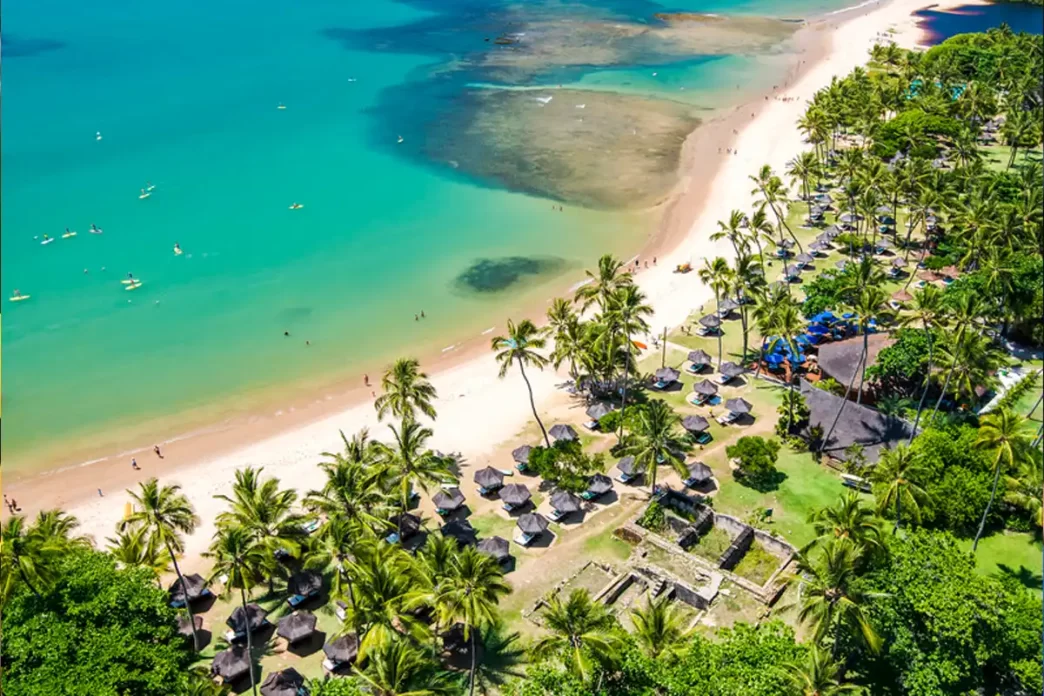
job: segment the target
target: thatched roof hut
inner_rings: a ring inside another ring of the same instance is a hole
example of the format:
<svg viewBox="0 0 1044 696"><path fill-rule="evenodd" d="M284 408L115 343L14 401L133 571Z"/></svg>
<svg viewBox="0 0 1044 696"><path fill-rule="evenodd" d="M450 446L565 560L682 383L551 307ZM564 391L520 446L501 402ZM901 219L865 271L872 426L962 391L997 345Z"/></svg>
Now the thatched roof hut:
<svg viewBox="0 0 1044 696"><path fill-rule="evenodd" d="M867 461L871 463L876 462L885 447L893 447L909 438L912 426L901 419L884 415L875 409L853 403L847 403L835 428L824 449L825 453L836 459L845 459L847 448L854 444L861 445ZM842 397L813 386L805 380L801 380L800 389L810 410L809 426L821 426L825 438L841 405Z"/></svg>
<svg viewBox="0 0 1044 696"><path fill-rule="evenodd" d="M730 378L730 379L738 377L745 372L744 368L730 361L721 364L719 368L719 373L726 377Z"/></svg>
<svg viewBox="0 0 1044 696"><path fill-rule="evenodd" d="M701 325L709 329L715 329L721 326L722 320L717 314L709 314L697 320Z"/></svg>
<svg viewBox="0 0 1044 696"><path fill-rule="evenodd" d="M737 414L749 414L752 410L752 406L749 402L742 398L737 397L737 398L728 399L725 403L725 408L732 413Z"/></svg>
<svg viewBox="0 0 1044 696"><path fill-rule="evenodd" d="M594 421L597 421L614 410L612 406L603 402L599 402L590 406L586 411L586 415Z"/></svg>
<svg viewBox="0 0 1044 696"><path fill-rule="evenodd" d="M519 464L528 464L529 456L533 448L529 445L523 445L512 450L512 457L515 462Z"/></svg>
<svg viewBox="0 0 1044 696"><path fill-rule="evenodd" d="M603 474L594 474L591 478L586 492L596 497L602 495L613 489L612 479Z"/></svg>
<svg viewBox="0 0 1044 696"><path fill-rule="evenodd" d="M573 494L563 490L555 490L550 497L550 503L552 508L560 513L567 513L576 512L581 509L581 501Z"/></svg>
<svg viewBox="0 0 1044 696"><path fill-rule="evenodd" d="M322 590L322 577L320 573L303 570L292 575L288 580L287 587L290 594L307 597L315 594Z"/></svg>
<svg viewBox="0 0 1044 696"><path fill-rule="evenodd" d="M539 534L547 530L549 522L544 516L538 513L528 513L521 516L518 520L517 525L520 530L527 534Z"/></svg>
<svg viewBox="0 0 1044 696"><path fill-rule="evenodd" d="M452 537L462 546L474 545L477 540L477 532L468 520L464 519L455 519L442 526L441 531L444 537Z"/></svg>
<svg viewBox="0 0 1044 696"><path fill-rule="evenodd" d="M849 383L854 373L858 370L862 356L863 342L863 336L856 336L851 338L820 345L818 353L818 363L822 372L845 385ZM894 339L883 333L875 333L867 336L868 350L866 367L872 366L880 352L886 347L894 343Z"/></svg>
<svg viewBox="0 0 1044 696"><path fill-rule="evenodd" d="M226 621L227 625L237 634L245 634L248 627L252 633L257 630L267 623L267 611L255 603L250 603L245 606L240 606L235 609Z"/></svg>
<svg viewBox="0 0 1044 696"><path fill-rule="evenodd" d="M510 558L510 546L508 541L498 536L494 536L480 540L477 545L477 550L490 556L499 562L503 563Z"/></svg>
<svg viewBox="0 0 1044 696"><path fill-rule="evenodd" d="M713 477L713 473L710 467L701 462L696 462L688 466L688 477L687 482L699 484L708 481Z"/></svg>
<svg viewBox="0 0 1044 696"><path fill-rule="evenodd" d="M505 477L504 473L492 467L486 467L475 472L473 477L476 484L485 489L493 489L498 488L503 485L503 481Z"/></svg>
<svg viewBox="0 0 1044 696"><path fill-rule="evenodd" d="M689 352L687 358L692 364L697 366L710 365L712 361L711 355L702 350L699 349Z"/></svg>
<svg viewBox="0 0 1044 696"><path fill-rule="evenodd" d="M261 696L301 696L305 683L304 677L291 666L281 671L269 673L260 687Z"/></svg>
<svg viewBox="0 0 1044 696"><path fill-rule="evenodd" d="M679 371L671 367L663 367L656 370L654 374L654 377L657 383L670 384L677 381L680 375Z"/></svg>
<svg viewBox="0 0 1044 696"><path fill-rule="evenodd" d="M639 473L635 458L632 456L626 456L617 462L617 469L622 473L628 476L633 476Z"/></svg>
<svg viewBox="0 0 1044 696"><path fill-rule="evenodd" d="M459 488L455 487L441 490L434 495L432 499L433 503L437 509L447 511L455 511L464 505L465 497Z"/></svg>
<svg viewBox="0 0 1044 696"><path fill-rule="evenodd" d="M701 433L707 430L710 426L707 419L698 415L690 415L683 418L682 425L685 430L691 433Z"/></svg>
<svg viewBox="0 0 1044 696"><path fill-rule="evenodd" d="M278 622L276 631L278 635L284 638L291 644L301 641L309 637L314 633L317 620L314 614L307 612L295 612L281 618Z"/></svg>
<svg viewBox="0 0 1044 696"><path fill-rule="evenodd" d="M555 424L549 431L550 436L556 441L574 441L579 439L577 432L569 424Z"/></svg>
<svg viewBox="0 0 1044 696"><path fill-rule="evenodd" d="M207 590L207 582L200 574L191 574L183 576L187 590L188 601L193 602L204 596ZM175 579L168 589L171 601L180 604L185 603L185 592L182 591L181 579Z"/></svg>
<svg viewBox="0 0 1044 696"><path fill-rule="evenodd" d="M499 497L505 503L513 507L518 507L527 503L531 498L531 493L525 485L521 484L508 484L499 491Z"/></svg>
<svg viewBox="0 0 1044 696"><path fill-rule="evenodd" d="M709 380L705 379L698 382L693 385L693 391L704 396L713 396L717 394L718 388L716 384Z"/></svg>
<svg viewBox="0 0 1044 696"><path fill-rule="evenodd" d="M349 633L341 636L332 641L326 643L323 647L323 651L328 659L336 665L353 662L358 655L359 647L359 639L357 635L353 633Z"/></svg>
<svg viewBox="0 0 1044 696"><path fill-rule="evenodd" d="M211 673L222 678L224 683L231 683L248 675L251 669L251 661L246 647L236 645L214 655L211 666Z"/></svg>

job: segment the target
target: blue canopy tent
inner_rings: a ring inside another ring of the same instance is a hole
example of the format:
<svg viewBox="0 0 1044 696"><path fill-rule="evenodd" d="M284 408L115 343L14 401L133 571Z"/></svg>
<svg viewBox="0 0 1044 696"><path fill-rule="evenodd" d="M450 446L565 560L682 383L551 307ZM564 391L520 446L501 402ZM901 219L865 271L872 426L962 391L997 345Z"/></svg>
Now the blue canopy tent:
<svg viewBox="0 0 1044 696"><path fill-rule="evenodd" d="M831 333L831 331L828 327L818 324L810 324L806 330L807 334L822 335L826 335Z"/></svg>
<svg viewBox="0 0 1044 696"><path fill-rule="evenodd" d="M810 321L815 324L828 324L836 320L836 316L828 310L825 310L812 317Z"/></svg>

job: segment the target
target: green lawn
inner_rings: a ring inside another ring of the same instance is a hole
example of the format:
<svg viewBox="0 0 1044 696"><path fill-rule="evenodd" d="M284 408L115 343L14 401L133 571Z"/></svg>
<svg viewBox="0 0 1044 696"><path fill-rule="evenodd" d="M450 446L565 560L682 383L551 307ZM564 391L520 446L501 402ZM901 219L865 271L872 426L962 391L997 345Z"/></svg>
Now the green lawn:
<svg viewBox="0 0 1044 696"><path fill-rule="evenodd" d="M991 145L980 148L984 155L987 167L996 171L1004 171L1007 167L1010 158L1011 148L1005 145ZM1021 166L1033 162L1040 162L1042 157L1041 148L1029 149L1030 150L1020 148L1012 168L1016 169Z"/></svg>
<svg viewBox="0 0 1044 696"><path fill-rule="evenodd" d="M698 543L689 549L689 552L697 555L717 565L717 563L724 552L728 549L732 542L730 535L725 530L713 527L699 539Z"/></svg>
<svg viewBox="0 0 1044 696"><path fill-rule="evenodd" d="M763 585L781 563L781 559L775 556L763 548L761 544L755 541L735 567L733 572L759 585Z"/></svg>
<svg viewBox="0 0 1044 696"><path fill-rule="evenodd" d="M1001 532L982 539L979 544L975 558L977 569L984 574L1015 577L1026 586L1039 593L1041 592L1042 544L1029 533ZM958 541L960 545L970 551L972 543L971 538Z"/></svg>
<svg viewBox="0 0 1044 696"><path fill-rule="evenodd" d="M617 526L611 525L601 532L585 540L583 544L583 551L586 557L596 560L607 560L611 562L619 562L626 561L630 556L632 549L631 545L612 535Z"/></svg>
<svg viewBox="0 0 1044 696"><path fill-rule="evenodd" d="M800 547L812 540L816 535L807 517L814 511L834 503L844 490L837 473L823 465L815 464L810 453L798 453L785 446L780 452L777 468L785 477L774 491L761 492L737 483L729 470L723 451L706 462L714 469L722 488L714 498L715 510L744 519L757 508L771 509L772 513L767 522L760 525L767 531L777 533L793 545ZM867 501L872 502L872 496L866 495Z"/></svg>

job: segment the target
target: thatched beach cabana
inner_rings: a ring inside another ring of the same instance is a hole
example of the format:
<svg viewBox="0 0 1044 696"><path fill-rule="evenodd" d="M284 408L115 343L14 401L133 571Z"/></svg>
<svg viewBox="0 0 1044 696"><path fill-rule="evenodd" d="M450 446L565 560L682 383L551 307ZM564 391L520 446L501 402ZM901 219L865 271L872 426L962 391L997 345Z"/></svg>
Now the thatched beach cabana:
<svg viewBox="0 0 1044 696"><path fill-rule="evenodd" d="M295 613L285 616L278 621L276 631L277 635L286 639L289 644L293 644L308 638L314 634L317 620L314 614L307 612L295 612Z"/></svg>
<svg viewBox="0 0 1044 696"><path fill-rule="evenodd" d="M304 690L305 682L304 677L291 666L281 671L270 673L260 687L261 696L301 696L308 693Z"/></svg>

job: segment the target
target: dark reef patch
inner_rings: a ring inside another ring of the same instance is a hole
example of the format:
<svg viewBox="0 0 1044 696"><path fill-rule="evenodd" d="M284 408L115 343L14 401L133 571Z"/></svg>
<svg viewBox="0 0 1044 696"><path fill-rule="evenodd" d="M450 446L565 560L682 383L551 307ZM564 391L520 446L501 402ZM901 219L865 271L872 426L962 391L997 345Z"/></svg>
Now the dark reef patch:
<svg viewBox="0 0 1044 696"><path fill-rule="evenodd" d="M563 259L555 257L530 257L514 256L510 257L478 259L455 279L454 284L458 290L474 293L488 294L501 292L526 280L538 277L562 272L570 265Z"/></svg>
<svg viewBox="0 0 1044 696"><path fill-rule="evenodd" d="M63 49L67 45L63 42L47 39L24 38L3 34L0 38L0 57L5 58L18 58L35 56Z"/></svg>

